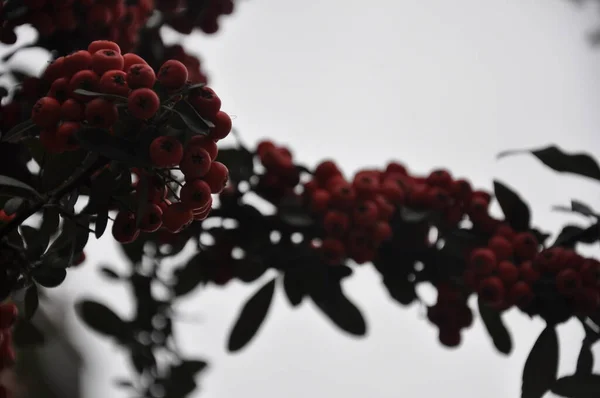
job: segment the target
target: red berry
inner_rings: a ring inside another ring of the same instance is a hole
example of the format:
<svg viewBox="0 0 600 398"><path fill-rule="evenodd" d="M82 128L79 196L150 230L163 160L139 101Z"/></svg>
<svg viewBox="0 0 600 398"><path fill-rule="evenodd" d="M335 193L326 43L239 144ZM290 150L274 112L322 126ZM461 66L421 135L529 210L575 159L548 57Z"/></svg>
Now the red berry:
<svg viewBox="0 0 600 398"><path fill-rule="evenodd" d="M508 261L500 261L498 265L497 271L498 275L507 286L514 284L518 280L519 276L519 270L512 262Z"/></svg>
<svg viewBox="0 0 600 398"><path fill-rule="evenodd" d="M331 238L326 238L323 242L320 249L322 253L326 263L329 265L335 265L340 264L343 260L345 256L345 249L343 244L340 240Z"/></svg>
<svg viewBox="0 0 600 398"><path fill-rule="evenodd" d="M147 65L147 63L143 58L138 55L134 53L125 53L127 54L123 54L124 64L123 70L128 73L129 73L130 69L133 65ZM152 69L152 75L154 75L154 71Z"/></svg>
<svg viewBox="0 0 600 398"><path fill-rule="evenodd" d="M327 212L324 218L323 225L325 230L329 235L337 237L341 237L347 232L350 225L350 220L347 214L341 212L339 211L334 210Z"/></svg>
<svg viewBox="0 0 600 398"><path fill-rule="evenodd" d="M69 90L72 97L82 102L87 102L93 98L89 96L80 95L73 92L78 89L90 91L95 92L98 88L100 77L94 72L90 70L84 70L77 73L71 77L69 84Z"/></svg>
<svg viewBox="0 0 600 398"><path fill-rule="evenodd" d="M217 161L212 163L208 172L203 178L207 182L211 189L211 193L216 194L221 192L225 187L228 181L229 177L229 172L226 166L222 163Z"/></svg>
<svg viewBox="0 0 600 398"><path fill-rule="evenodd" d="M198 113L202 117L212 120L215 118L221 107L221 101L212 88L204 86L195 89L191 91L188 97L188 101Z"/></svg>
<svg viewBox="0 0 600 398"><path fill-rule="evenodd" d="M138 119L147 120L154 116L160 107L160 101L156 93L152 90L148 88L140 88L134 90L129 94L128 101L128 108L131 114Z"/></svg>
<svg viewBox="0 0 600 398"><path fill-rule="evenodd" d="M376 204L372 201L366 201L358 202L355 206L352 215L352 220L354 224L361 226L371 226L377 221L378 217L378 209Z"/></svg>
<svg viewBox="0 0 600 398"><path fill-rule="evenodd" d="M183 87L188 79L188 71L186 67L182 62L172 59L167 61L163 64L159 70L157 78L161 85L166 88L170 90L177 90Z"/></svg>
<svg viewBox="0 0 600 398"><path fill-rule="evenodd" d="M331 204L336 207L342 209L348 209L353 208L356 197L354 190L350 184L344 181L337 184L334 188L330 190L331 198Z"/></svg>
<svg viewBox="0 0 600 398"><path fill-rule="evenodd" d="M7 215L4 209L0 209L0 223L3 223L8 222L15 218L16 216L16 214Z"/></svg>
<svg viewBox="0 0 600 398"><path fill-rule="evenodd" d="M565 256L565 252L563 248L559 247L554 247L541 252L535 257L534 264L539 269L543 271L555 273L559 272L562 268L566 267Z"/></svg>
<svg viewBox="0 0 600 398"><path fill-rule="evenodd" d="M127 82L129 86L133 89L140 88L151 88L155 85L156 77L154 70L148 65L144 63L138 63L130 66L127 70Z"/></svg>
<svg viewBox="0 0 600 398"><path fill-rule="evenodd" d="M48 96L57 99L61 104L68 99L70 93L69 86L69 82L70 82L68 78L63 77L55 80L52 84L48 93Z"/></svg>
<svg viewBox="0 0 600 398"><path fill-rule="evenodd" d="M118 111L115 105L111 102L102 98L95 98L86 104L85 111L85 119L91 124L100 127L106 128L110 127L116 123L118 119Z"/></svg>
<svg viewBox="0 0 600 398"><path fill-rule="evenodd" d="M187 145L190 146L197 145L204 149L209 153L211 160L215 160L218 154L218 147L216 143L208 137L204 136L196 135L191 138Z"/></svg>
<svg viewBox="0 0 600 398"><path fill-rule="evenodd" d="M375 225L373 229L373 237L376 242L380 243L389 240L393 235L392 229L389 223L384 221L378 221Z"/></svg>
<svg viewBox="0 0 600 398"><path fill-rule="evenodd" d="M222 111L218 111L216 115L212 120L214 127L210 129L209 135L213 140L218 141L225 138L231 132L232 126L232 122L230 116L226 113Z"/></svg>
<svg viewBox="0 0 600 398"><path fill-rule="evenodd" d="M472 197L472 187L469 181L463 179L459 179L452 182L450 189L454 197L461 201L465 201Z"/></svg>
<svg viewBox="0 0 600 398"><path fill-rule="evenodd" d="M151 144L149 152L151 160L154 166L161 168L173 167L179 164L183 157L183 146L175 137L161 136L154 139Z"/></svg>
<svg viewBox="0 0 600 398"><path fill-rule="evenodd" d="M184 151L182 159L180 163L180 168L186 179L191 180L205 176L211 167L212 161L209 153L200 146L195 145L193 146L187 146Z"/></svg>
<svg viewBox="0 0 600 398"><path fill-rule="evenodd" d="M386 179L382 184L379 191L384 197L392 203L396 205L403 205L406 201L406 194L405 190L402 185L400 185L398 181L394 180Z"/></svg>
<svg viewBox="0 0 600 398"><path fill-rule="evenodd" d="M524 281L528 283L532 284L539 280L541 275L538 270L533 267L533 263L530 261L526 261L521 263L519 269L520 278Z"/></svg>
<svg viewBox="0 0 600 398"><path fill-rule="evenodd" d="M570 269L563 269L556 277L556 285L558 290L561 294L565 296L570 297L574 296L582 287L581 276L577 271Z"/></svg>
<svg viewBox="0 0 600 398"><path fill-rule="evenodd" d="M194 220L201 221L207 218L210 213L212 209L212 206L213 200L211 196L210 198L204 209L201 209L200 211L193 213L194 217Z"/></svg>
<svg viewBox="0 0 600 398"><path fill-rule="evenodd" d="M407 175L407 170L405 166L399 163L396 162L392 162L387 165L385 170L385 174L398 173L403 175Z"/></svg>
<svg viewBox="0 0 600 398"><path fill-rule="evenodd" d="M335 176L341 176L342 174L335 163L332 161L326 160L328 161L324 161L317 166L314 172L314 177L320 184L325 185L329 179Z"/></svg>
<svg viewBox="0 0 600 398"><path fill-rule="evenodd" d="M535 297L528 283L522 281L518 281L509 289L507 297L510 304L514 304L521 308L526 308L534 299Z"/></svg>
<svg viewBox="0 0 600 398"><path fill-rule="evenodd" d="M79 142L75 134L80 130L80 123L76 122L63 122L56 131L56 136L57 140L64 149L68 151L77 150L79 147Z"/></svg>
<svg viewBox="0 0 600 398"><path fill-rule="evenodd" d="M480 285L478 293L483 302L489 305L498 306L502 304L504 300L505 293L505 289L501 279L497 277L490 277L483 280Z"/></svg>
<svg viewBox="0 0 600 398"><path fill-rule="evenodd" d="M130 89L126 81L127 76L124 71L116 70L112 70L103 74L99 82L99 87L101 92L120 96L127 97L129 93Z"/></svg>
<svg viewBox="0 0 600 398"><path fill-rule="evenodd" d="M257 146L256 153L262 158L266 152L275 149L276 147L274 143L270 141L266 140L259 142Z"/></svg>
<svg viewBox="0 0 600 398"><path fill-rule="evenodd" d="M452 200L449 194L444 189L436 187L427 189L427 197L428 197L426 201L432 209L437 210L442 210L447 208L452 204Z"/></svg>
<svg viewBox="0 0 600 398"><path fill-rule="evenodd" d="M379 219L385 221L390 220L393 215L395 211L395 207L385 196L381 195L377 195L374 197L374 201L378 208Z"/></svg>
<svg viewBox="0 0 600 398"><path fill-rule="evenodd" d="M68 99L62 103L61 108L61 119L67 121L79 121L83 120L84 116L84 106L76 100L72 99Z"/></svg>
<svg viewBox="0 0 600 398"><path fill-rule="evenodd" d="M92 56L87 50L81 50L68 55L64 59L63 71L67 76L71 76L80 71L90 69L92 62Z"/></svg>
<svg viewBox="0 0 600 398"><path fill-rule="evenodd" d="M90 54L93 54L101 50L111 50L116 52L120 54L121 50L118 44L112 41L104 40L97 40L89 44L88 49L87 49Z"/></svg>
<svg viewBox="0 0 600 398"><path fill-rule="evenodd" d="M446 170L436 170L432 172L429 175L426 180L427 184L438 187L448 190L453 186L453 180L451 174Z"/></svg>
<svg viewBox="0 0 600 398"><path fill-rule="evenodd" d="M146 208L141 219L140 224L140 230L146 232L154 232L158 230L162 225L162 216L163 212L160 206L153 203L149 203Z"/></svg>
<svg viewBox="0 0 600 398"><path fill-rule="evenodd" d="M204 208L211 198L211 188L205 181L199 180L193 180L186 183L181 189L180 193L181 203L187 208L193 210L204 209Z"/></svg>
<svg viewBox="0 0 600 398"><path fill-rule="evenodd" d="M136 226L136 222L134 214L129 212L119 212L116 217L112 229L112 234L115 239L120 243L125 244L131 243L136 240L139 235L140 231Z"/></svg>
<svg viewBox="0 0 600 398"><path fill-rule="evenodd" d="M33 122L38 126L44 128L50 128L56 126L60 119L60 104L55 98L49 97L43 97L36 102L33 107L31 117Z"/></svg>
<svg viewBox="0 0 600 398"><path fill-rule="evenodd" d="M513 246L509 240L501 236L494 236L489 240L488 244L488 248L493 251L499 261L512 259L513 253Z"/></svg>
<svg viewBox="0 0 600 398"><path fill-rule="evenodd" d="M14 324L17 318L18 314L18 310L17 306L13 303L5 303L0 305L0 329L4 330L5 329L11 328Z"/></svg>
<svg viewBox="0 0 600 398"><path fill-rule="evenodd" d="M538 252L538 242L534 235L530 233L526 232L516 234L512 242L515 254L520 260L533 260Z"/></svg>
<svg viewBox="0 0 600 398"><path fill-rule="evenodd" d="M490 249L480 248L473 251L470 257L470 265L476 272L479 275L485 276L491 274L497 265L497 259L494 253Z"/></svg>
<svg viewBox="0 0 600 398"><path fill-rule="evenodd" d="M124 60L122 55L118 52L114 50L108 49L104 49L96 52L92 55L92 60L91 69L95 72L100 76L107 72L111 70L122 70L124 65Z"/></svg>
<svg viewBox="0 0 600 398"><path fill-rule="evenodd" d="M60 57L49 63L45 70L42 74L42 78L48 82L52 82L57 79L65 76L64 67L64 61L65 57Z"/></svg>
<svg viewBox="0 0 600 398"><path fill-rule="evenodd" d="M372 198L377 192L379 188L379 181L375 175L363 173L357 173L353 181L353 187L358 197L367 198Z"/></svg>
<svg viewBox="0 0 600 398"><path fill-rule="evenodd" d="M175 233L179 231L183 228L193 220L193 215L192 210L187 208L181 203L174 203L167 207L163 214L163 226L170 232Z"/></svg>
<svg viewBox="0 0 600 398"><path fill-rule="evenodd" d="M322 213L327 210L328 210L331 196L326 190L318 189L311 194L310 200L310 210L314 213Z"/></svg>
<svg viewBox="0 0 600 398"><path fill-rule="evenodd" d="M500 224L502 225L499 225L495 232L495 235L503 237L511 242L512 242L516 234L516 232L509 225L505 224Z"/></svg>

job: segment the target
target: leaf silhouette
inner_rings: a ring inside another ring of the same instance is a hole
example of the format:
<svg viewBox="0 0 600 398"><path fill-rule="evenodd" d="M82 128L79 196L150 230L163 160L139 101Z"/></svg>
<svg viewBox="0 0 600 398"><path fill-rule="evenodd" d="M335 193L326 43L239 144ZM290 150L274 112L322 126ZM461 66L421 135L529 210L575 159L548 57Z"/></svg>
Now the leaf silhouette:
<svg viewBox="0 0 600 398"><path fill-rule="evenodd" d="M494 181L494 193L505 216L507 222L517 231L528 231L530 224L530 210L526 203L512 190L498 181Z"/></svg>
<svg viewBox="0 0 600 398"><path fill-rule="evenodd" d="M525 363L522 380L522 398L542 398L550 388L552 388L557 378L559 353L558 338L555 328L551 326L547 326L542 332L535 343Z"/></svg>
<svg viewBox="0 0 600 398"><path fill-rule="evenodd" d="M569 376L563 377L557 380L552 387L552 392L562 397L573 398L596 398L600 396L600 375L592 374L576 374Z"/></svg>
<svg viewBox="0 0 600 398"><path fill-rule="evenodd" d="M498 350L500 352L507 355L512 351L512 340L509 332L503 322L500 313L490 308L478 300L479 312L483 322L495 346Z"/></svg>
<svg viewBox="0 0 600 398"><path fill-rule="evenodd" d="M337 293L322 299L315 299L313 296L313 300L319 309L337 326L344 331L355 336L364 336L367 331L367 327L366 322L360 310L344 295L342 290L340 288Z"/></svg>
<svg viewBox="0 0 600 398"><path fill-rule="evenodd" d="M89 300L83 300L76 305L76 310L81 319L92 329L101 334L113 337L121 341L125 341L130 333L128 324L110 309L102 304Z"/></svg>

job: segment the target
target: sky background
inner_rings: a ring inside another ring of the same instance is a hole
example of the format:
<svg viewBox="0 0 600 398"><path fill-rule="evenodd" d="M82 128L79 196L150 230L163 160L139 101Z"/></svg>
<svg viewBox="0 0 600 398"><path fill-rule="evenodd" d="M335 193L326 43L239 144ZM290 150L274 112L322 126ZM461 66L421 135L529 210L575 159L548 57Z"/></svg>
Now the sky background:
<svg viewBox="0 0 600 398"><path fill-rule="evenodd" d="M191 35L182 41L188 50L200 56L213 86L222 99L224 110L235 116L234 125L249 146L266 136L290 147L298 161L312 167L325 158L334 157L348 175L363 167L381 166L391 159L401 160L414 172L425 173L436 167L448 167L455 175L469 178L477 187L491 189L494 177L514 187L533 206L533 224L554 233L567 221L585 221L550 209L575 197L598 207L600 185L581 178L554 174L530 156L520 156L496 161L495 155L505 149L542 147L554 142L569 151L585 150L600 155L600 49L592 50L585 37L600 21L596 7L576 7L566 0L369 0L306 0L300 1L256 0L240 2L234 15L224 19L221 30L215 36ZM479 319L463 335L463 345L451 351L438 345L436 328L427 322L417 306L403 307L390 301L375 271L363 266L343 287L364 312L370 328L367 338L351 339L337 330L308 303L293 311L281 293L276 296L267 321L248 348L232 356L224 351L228 331L244 302L259 285L230 284L225 288L202 288L179 305L178 312L197 321L178 323L176 331L181 347L192 357L206 358L212 366L200 380L199 398L274 397L336 397L355 398L438 397L497 398L518 397L522 366L544 323L511 311L503 315L513 334L514 351L510 357L497 355ZM124 272L128 267L108 233L100 241L91 240L86 266L70 272L66 282L52 293L69 301L88 297L110 305L125 318L133 308L127 289L101 278L96 270L101 262ZM83 351L88 363L85 373L85 398L131 397L112 386L111 379L129 376L129 364L118 347L82 326L70 306L66 314L78 335L77 344ZM576 322L560 326L562 375L573 371L583 334ZM170 42L181 40L177 34L167 30L164 37ZM599 255L594 248L585 253Z"/></svg>

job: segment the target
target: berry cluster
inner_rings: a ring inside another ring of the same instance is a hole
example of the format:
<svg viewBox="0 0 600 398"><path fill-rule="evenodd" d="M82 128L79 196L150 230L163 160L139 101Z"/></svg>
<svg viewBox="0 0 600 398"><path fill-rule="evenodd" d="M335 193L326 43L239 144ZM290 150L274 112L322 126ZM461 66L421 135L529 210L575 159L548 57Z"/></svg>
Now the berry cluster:
<svg viewBox="0 0 600 398"><path fill-rule="evenodd" d="M261 163L264 167L266 171L260 178L258 186L262 194L271 200L276 201L289 194L291 194L300 181L300 173L293 161L292 154L288 148L276 145L270 141L263 141L258 144L256 152Z"/></svg>
<svg viewBox="0 0 600 398"><path fill-rule="evenodd" d="M201 68L201 64L200 60L196 57L192 55L187 53L184 48L180 45L174 45L165 47L165 59L173 59L179 61L185 65L189 72L189 80L200 83L207 83L207 76L202 72Z"/></svg>
<svg viewBox="0 0 600 398"><path fill-rule="evenodd" d="M157 0L157 9L167 15L169 24L177 31L184 34L191 34L194 28L198 28L207 34L213 34L217 32L219 28L218 18L222 15L229 15L233 13L234 9L234 0L207 0L203 1L183 0Z"/></svg>
<svg viewBox="0 0 600 398"><path fill-rule="evenodd" d="M13 346L12 329L17 319L18 311L16 306L12 303L2 303L0 306L0 371L13 365L16 358L15 352ZM10 396L8 391L5 387L0 385L0 398L5 398Z"/></svg>
<svg viewBox="0 0 600 398"><path fill-rule="evenodd" d="M55 34L71 34L75 33L79 36L94 38L101 37L118 42L124 49L131 50L137 42L139 29L144 26L154 8L154 0L138 0L134 1L118 0L24 0L20 2L10 2L3 8L0 2L0 42L7 44L14 44L16 40L15 28L20 25L31 24L46 40Z"/></svg>
<svg viewBox="0 0 600 398"><path fill-rule="evenodd" d="M594 259L585 258L570 249L559 247L554 247L542 250L535 236L528 232L517 233L506 225L500 225L490 239L486 248L478 248L472 251L469 258L469 265L465 273L465 284L476 292L484 303L498 310L504 310L514 305L529 313L544 313L549 302L553 302L555 313L560 306L568 311L562 316L569 316L574 313L580 315L590 315L600 307L600 262Z"/></svg>
<svg viewBox="0 0 600 398"><path fill-rule="evenodd" d="M461 336L460 331L471 326L473 321L473 315L472 311L467 304L467 297L450 284L439 284L437 288L438 295L436 304L428 308L427 315L428 319L440 329L438 335L440 343L449 347L455 347L459 345L461 341Z"/></svg>

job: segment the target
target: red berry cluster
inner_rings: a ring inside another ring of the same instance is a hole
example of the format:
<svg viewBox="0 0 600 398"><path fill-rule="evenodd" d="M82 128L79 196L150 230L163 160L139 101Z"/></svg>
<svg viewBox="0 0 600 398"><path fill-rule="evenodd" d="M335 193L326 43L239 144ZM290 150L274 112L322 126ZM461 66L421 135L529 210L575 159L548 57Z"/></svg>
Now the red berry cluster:
<svg viewBox="0 0 600 398"><path fill-rule="evenodd" d="M16 358L15 352L13 346L12 329L17 319L18 311L16 306L12 303L2 303L0 306L0 371L13 365ZM5 398L10 396L8 391L5 387L0 385L0 398Z"/></svg>
<svg viewBox="0 0 600 398"><path fill-rule="evenodd" d="M438 295L436 304L428 308L427 316L429 320L439 328L439 333L438 335L440 343L449 347L455 347L459 345L461 341L461 330L470 327L473 321L473 315L472 311L467 304L467 298L450 284L439 284L437 288Z"/></svg>
<svg viewBox="0 0 600 398"><path fill-rule="evenodd" d="M554 247L540 251L540 246L534 235L528 232L515 233L508 225L501 225L490 239L486 248L477 248L470 253L469 266L465 273L465 283L476 292L484 303L499 310L504 310L514 305L527 312L537 301L553 300L558 296L565 300L574 313L587 316L600 308L600 262L594 259L584 258L573 250L560 247Z"/></svg>
<svg viewBox="0 0 600 398"><path fill-rule="evenodd" d="M197 57L187 53L184 48L180 45L166 46L164 55L166 59L173 59L179 61L185 65L189 72L189 80L200 83L207 83L207 76L202 72L201 67L201 62Z"/></svg>
<svg viewBox="0 0 600 398"><path fill-rule="evenodd" d="M117 42L128 51L132 49L137 42L139 29L144 26L154 7L154 0L138 0L134 1L120 0L23 0L24 13L19 8L0 5L0 42L7 44L14 44L16 40L15 28L20 25L31 24L39 33L43 37L48 38L55 33L67 33L76 31L91 38L101 36ZM17 5L21 2L12 2Z"/></svg>
<svg viewBox="0 0 600 398"><path fill-rule="evenodd" d="M196 26L207 34L212 34L217 32L219 28L218 20L221 15L229 15L233 13L234 9L234 0L207 0L194 4L192 0L157 0L157 9L161 11L167 15L169 24L177 31L184 34L190 34Z"/></svg>
<svg viewBox="0 0 600 398"><path fill-rule="evenodd" d="M258 186L262 193L270 199L274 201L280 199L287 194L291 194L300 181L300 172L294 164L291 151L287 148L282 146L276 146L272 141L263 141L258 144L256 152L261 163L264 167L266 171L260 178Z"/></svg>

